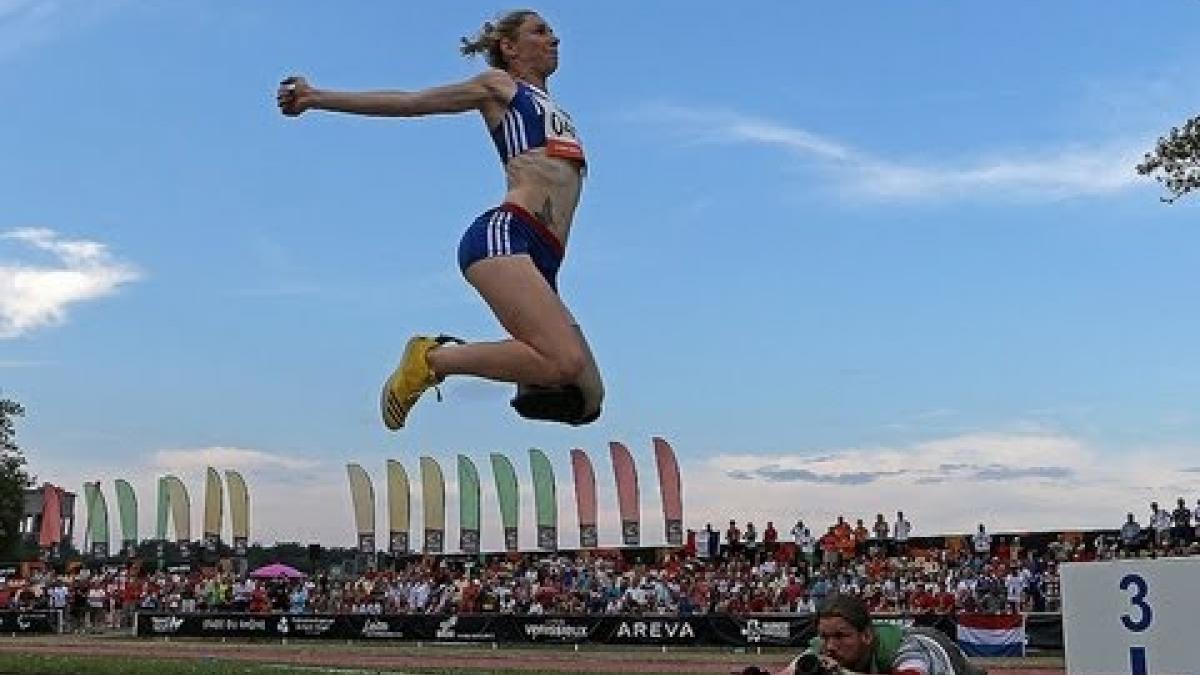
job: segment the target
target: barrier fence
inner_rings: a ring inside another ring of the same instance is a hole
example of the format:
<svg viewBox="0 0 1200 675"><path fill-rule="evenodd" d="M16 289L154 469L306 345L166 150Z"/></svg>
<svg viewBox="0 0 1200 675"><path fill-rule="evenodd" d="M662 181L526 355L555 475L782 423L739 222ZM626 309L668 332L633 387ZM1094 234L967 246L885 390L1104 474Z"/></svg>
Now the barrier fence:
<svg viewBox="0 0 1200 675"><path fill-rule="evenodd" d="M62 633L62 611L56 610L6 610L0 612L0 634L7 633L13 634L50 633Z"/></svg>
<svg viewBox="0 0 1200 675"><path fill-rule="evenodd" d="M203 613L137 613L134 634L141 637L272 638L453 642L599 644L629 644L675 646L717 646L740 647L767 646L804 647L815 634L815 621L812 615L708 615L684 616L467 614L457 615L361 615ZM1063 649L1061 614L1027 614L1026 631L1029 651L1055 651ZM937 628L954 639L957 631L953 615L880 615L876 619Z"/></svg>

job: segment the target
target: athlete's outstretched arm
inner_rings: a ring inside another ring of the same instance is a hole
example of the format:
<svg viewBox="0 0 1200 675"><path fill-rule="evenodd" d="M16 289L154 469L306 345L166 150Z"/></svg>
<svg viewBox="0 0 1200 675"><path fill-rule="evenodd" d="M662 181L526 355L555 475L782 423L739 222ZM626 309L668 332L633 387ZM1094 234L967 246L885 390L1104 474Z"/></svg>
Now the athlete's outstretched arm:
<svg viewBox="0 0 1200 675"><path fill-rule="evenodd" d="M506 103L513 93L515 86L511 77L503 71L492 69L462 82L415 91L386 91L348 92L324 90L313 87L301 76L291 76L282 81L277 93L277 102L282 113L289 116L297 116L308 110L318 110L376 116L409 117L436 114L448 114L479 110L495 102Z"/></svg>

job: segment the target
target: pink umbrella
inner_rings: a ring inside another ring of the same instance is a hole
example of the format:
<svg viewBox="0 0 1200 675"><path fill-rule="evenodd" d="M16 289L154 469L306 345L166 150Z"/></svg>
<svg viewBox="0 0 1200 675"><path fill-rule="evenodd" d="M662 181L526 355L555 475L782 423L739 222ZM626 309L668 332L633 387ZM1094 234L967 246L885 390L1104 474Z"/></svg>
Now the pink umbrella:
<svg viewBox="0 0 1200 675"><path fill-rule="evenodd" d="M275 563L257 569L251 572L249 577L259 579L301 579L306 577L306 575L292 567L281 563Z"/></svg>

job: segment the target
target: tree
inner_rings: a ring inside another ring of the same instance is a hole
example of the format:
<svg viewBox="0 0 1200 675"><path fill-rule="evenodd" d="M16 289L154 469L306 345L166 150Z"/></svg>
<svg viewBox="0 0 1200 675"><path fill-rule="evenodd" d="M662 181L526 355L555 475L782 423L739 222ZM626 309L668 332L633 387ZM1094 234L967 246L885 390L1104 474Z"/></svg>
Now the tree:
<svg viewBox="0 0 1200 675"><path fill-rule="evenodd" d="M1136 169L1140 175L1151 175L1170 192L1171 196L1161 198L1168 203L1173 203L1191 191L1200 189L1200 115L1187 121L1180 127L1173 127L1168 134L1159 139L1153 152L1146 154L1142 163L1137 165Z"/></svg>
<svg viewBox="0 0 1200 675"><path fill-rule="evenodd" d="M0 557L10 558L20 546L19 526L24 510L24 490L31 486L33 481L25 469L26 460L15 440L15 418L24 415L24 409L19 403L6 399L0 399Z"/></svg>

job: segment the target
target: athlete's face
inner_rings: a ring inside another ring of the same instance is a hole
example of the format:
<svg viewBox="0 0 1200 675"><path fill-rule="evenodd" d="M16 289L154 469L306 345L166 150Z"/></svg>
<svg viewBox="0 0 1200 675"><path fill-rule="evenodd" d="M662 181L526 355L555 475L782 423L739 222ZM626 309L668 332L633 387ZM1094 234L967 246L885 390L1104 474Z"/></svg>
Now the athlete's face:
<svg viewBox="0 0 1200 675"><path fill-rule="evenodd" d="M832 658L845 668L860 669L869 652L872 636L871 630L859 631L839 615L820 618L818 625L818 635L822 641L822 654Z"/></svg>
<svg viewBox="0 0 1200 675"><path fill-rule="evenodd" d="M531 14L525 18L519 29L515 40L506 41L506 55L510 64L521 63L546 76L550 75L557 69L559 40L549 25L539 15Z"/></svg>

